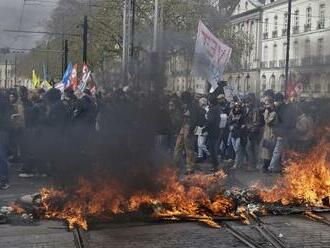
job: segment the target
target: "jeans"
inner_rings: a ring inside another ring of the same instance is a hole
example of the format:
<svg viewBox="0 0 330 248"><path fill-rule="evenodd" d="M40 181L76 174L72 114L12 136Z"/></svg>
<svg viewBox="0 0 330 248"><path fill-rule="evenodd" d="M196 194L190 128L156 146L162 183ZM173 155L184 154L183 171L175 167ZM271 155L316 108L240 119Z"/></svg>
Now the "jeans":
<svg viewBox="0 0 330 248"><path fill-rule="evenodd" d="M273 152L269 167L268 169L271 170L278 170L280 169L280 165L282 154L284 147L284 143L285 145L284 139L281 137L277 137L276 143Z"/></svg>
<svg viewBox="0 0 330 248"><path fill-rule="evenodd" d="M231 137L231 141L233 148L235 152L235 165L239 167L241 165L242 161L242 155L243 157L241 143L241 138L237 138Z"/></svg>
<svg viewBox="0 0 330 248"><path fill-rule="evenodd" d="M206 136L200 135L198 135L197 144L198 142L198 158L202 158L204 154L204 153L209 154L209 152L206 145Z"/></svg>

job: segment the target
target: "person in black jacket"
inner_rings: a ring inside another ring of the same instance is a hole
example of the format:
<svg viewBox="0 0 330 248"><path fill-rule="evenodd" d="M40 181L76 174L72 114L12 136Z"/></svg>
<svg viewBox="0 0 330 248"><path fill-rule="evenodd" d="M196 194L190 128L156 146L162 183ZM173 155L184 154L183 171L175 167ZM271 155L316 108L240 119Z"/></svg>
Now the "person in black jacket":
<svg viewBox="0 0 330 248"><path fill-rule="evenodd" d="M217 171L218 167L218 162L217 153L219 145L220 130L219 126L220 122L220 118L221 110L219 105L218 104L217 98L210 97L209 101L210 105L209 110L207 113L207 120L206 127L208 134L208 139L209 149L211 161L213 167L213 171Z"/></svg>

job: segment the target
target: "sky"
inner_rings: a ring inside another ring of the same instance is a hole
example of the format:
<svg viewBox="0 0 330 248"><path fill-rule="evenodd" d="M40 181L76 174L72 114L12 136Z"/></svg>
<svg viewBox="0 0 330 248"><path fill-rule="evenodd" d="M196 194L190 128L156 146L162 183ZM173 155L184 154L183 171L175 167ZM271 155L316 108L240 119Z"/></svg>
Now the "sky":
<svg viewBox="0 0 330 248"><path fill-rule="evenodd" d="M8 47L13 48L21 48L26 49L33 48L37 42L41 40L43 36L42 34L26 34L3 32L4 29L24 30L35 31L41 31L45 30L45 27L53 10L56 8L58 0L0 0L0 48Z"/></svg>

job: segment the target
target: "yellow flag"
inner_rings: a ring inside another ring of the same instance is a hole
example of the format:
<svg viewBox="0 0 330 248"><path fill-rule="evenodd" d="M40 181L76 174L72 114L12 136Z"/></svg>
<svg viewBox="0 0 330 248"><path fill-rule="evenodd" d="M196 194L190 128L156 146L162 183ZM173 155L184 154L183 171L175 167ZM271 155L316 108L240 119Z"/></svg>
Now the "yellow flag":
<svg viewBox="0 0 330 248"><path fill-rule="evenodd" d="M52 88L52 85L50 84L51 83L46 80L44 80L41 84L41 88L45 88L43 89L48 90Z"/></svg>
<svg viewBox="0 0 330 248"><path fill-rule="evenodd" d="M35 71L36 70L33 70L32 73L32 79L33 87L36 89L40 88L40 80L39 75L38 77Z"/></svg>

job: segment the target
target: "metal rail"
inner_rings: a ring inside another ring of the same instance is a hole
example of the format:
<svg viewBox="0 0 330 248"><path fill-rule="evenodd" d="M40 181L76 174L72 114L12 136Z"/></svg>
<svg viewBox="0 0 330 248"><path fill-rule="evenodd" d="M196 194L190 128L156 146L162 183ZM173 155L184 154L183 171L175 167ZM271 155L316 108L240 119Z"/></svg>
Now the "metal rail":
<svg viewBox="0 0 330 248"><path fill-rule="evenodd" d="M278 248L286 248L288 247L284 244L282 240L281 240L273 233L266 227L263 225L256 225L255 228L273 247Z"/></svg>
<svg viewBox="0 0 330 248"><path fill-rule="evenodd" d="M82 231L79 227L75 227L73 230L74 241L76 248L88 248L90 247L87 239L85 236L84 231Z"/></svg>
<svg viewBox="0 0 330 248"><path fill-rule="evenodd" d="M239 240L246 245L251 248L263 248L255 240L247 236L241 232L235 229L231 226L227 224L224 224L224 225L227 229L229 233L230 233Z"/></svg>

